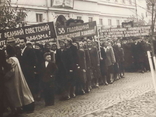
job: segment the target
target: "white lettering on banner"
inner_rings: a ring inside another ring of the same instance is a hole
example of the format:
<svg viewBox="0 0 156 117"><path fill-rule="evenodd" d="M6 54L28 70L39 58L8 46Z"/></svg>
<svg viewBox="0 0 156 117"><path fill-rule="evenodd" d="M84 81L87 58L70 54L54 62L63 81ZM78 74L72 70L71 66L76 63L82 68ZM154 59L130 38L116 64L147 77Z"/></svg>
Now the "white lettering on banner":
<svg viewBox="0 0 156 117"><path fill-rule="evenodd" d="M25 34L30 34L35 33L34 27L30 28L25 29Z"/></svg>
<svg viewBox="0 0 156 117"><path fill-rule="evenodd" d="M67 34L66 36L70 38L73 38L81 36L80 33L81 32L74 32L76 33Z"/></svg>
<svg viewBox="0 0 156 117"><path fill-rule="evenodd" d="M15 36L24 35L24 33L23 29L19 29L21 30L9 31L4 33L4 38L14 37Z"/></svg>
<svg viewBox="0 0 156 117"><path fill-rule="evenodd" d="M45 26L41 26L35 27L35 31L38 32L49 31L50 29L49 25L47 23Z"/></svg>
<svg viewBox="0 0 156 117"><path fill-rule="evenodd" d="M41 34L39 35L35 35L26 37L27 40L29 41L33 41L43 39L45 39L49 37L48 34Z"/></svg>
<svg viewBox="0 0 156 117"><path fill-rule="evenodd" d="M2 41L0 41L0 46L7 44L6 43L6 41L4 40Z"/></svg>
<svg viewBox="0 0 156 117"><path fill-rule="evenodd" d="M81 32L82 37L83 36L88 35L95 34L95 30L93 28L92 30L82 31Z"/></svg>
<svg viewBox="0 0 156 117"><path fill-rule="evenodd" d="M65 29L63 28L58 28L58 34L65 34Z"/></svg>
<svg viewBox="0 0 156 117"><path fill-rule="evenodd" d="M50 28L48 24L47 24L43 26L40 26L28 28L25 29L25 34L32 34L38 32L42 32L51 30L50 29Z"/></svg>
<svg viewBox="0 0 156 117"><path fill-rule="evenodd" d="M72 27L68 27L67 29L67 33L69 33L83 30L89 29L89 24L85 24L87 25L76 26Z"/></svg>

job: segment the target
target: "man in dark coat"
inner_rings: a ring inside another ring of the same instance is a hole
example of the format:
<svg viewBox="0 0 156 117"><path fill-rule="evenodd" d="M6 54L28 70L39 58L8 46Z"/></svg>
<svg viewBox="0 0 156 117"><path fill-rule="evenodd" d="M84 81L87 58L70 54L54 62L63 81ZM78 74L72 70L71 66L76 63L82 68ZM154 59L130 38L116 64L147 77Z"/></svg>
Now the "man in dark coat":
<svg viewBox="0 0 156 117"><path fill-rule="evenodd" d="M100 65L101 73L103 82L106 84L104 85L108 85L108 82L106 76L107 78L107 67L105 62L106 60L106 55L105 51L103 47L104 47L104 43L103 42L101 49L101 56L100 60L101 58Z"/></svg>
<svg viewBox="0 0 156 117"><path fill-rule="evenodd" d="M61 96L61 100L67 99L71 98L67 95L66 89L68 88L66 88L67 80L67 71L65 61L66 63L66 54L67 56L66 51L65 44L64 42L60 42L60 49L57 49L56 52L56 64L58 68L57 76L56 81L60 90Z"/></svg>
<svg viewBox="0 0 156 117"><path fill-rule="evenodd" d="M35 80L36 64L36 56L34 51L35 50L26 46L26 39L21 39L20 42L21 52L19 58L18 58L20 62L22 70L27 82L30 89L34 97L35 90L34 92L34 89Z"/></svg>

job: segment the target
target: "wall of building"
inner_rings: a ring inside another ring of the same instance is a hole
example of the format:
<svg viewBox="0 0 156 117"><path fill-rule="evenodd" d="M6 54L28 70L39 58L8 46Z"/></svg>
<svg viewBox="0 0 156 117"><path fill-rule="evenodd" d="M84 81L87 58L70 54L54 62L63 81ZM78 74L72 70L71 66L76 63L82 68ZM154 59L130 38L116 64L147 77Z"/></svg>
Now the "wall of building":
<svg viewBox="0 0 156 117"><path fill-rule="evenodd" d="M73 9L59 8L55 8L51 6L52 2L52 0L17 0L12 0L12 4L15 6L17 6L26 8L26 11L28 15L26 19L24 20L29 24L34 24L39 23L41 22L36 22L36 14L41 14L43 15L43 19L42 22L55 21L57 20L58 15L64 15L67 19L72 18L77 19L77 17L81 17L85 22L88 22L89 21L89 17L92 17L94 21L96 21L98 25L101 25L99 19L102 19L102 24L106 27L115 27L119 24L117 23L120 22L120 26L123 21L125 21L128 17L132 16L136 16L136 7L136 3L135 5L136 0L75 0ZM137 13L139 14L143 12L145 15L145 11L141 11ZM111 20L111 25L108 24L109 21L107 20ZM136 2L140 2L139 0ZM141 10L139 9L137 9L137 10Z"/></svg>

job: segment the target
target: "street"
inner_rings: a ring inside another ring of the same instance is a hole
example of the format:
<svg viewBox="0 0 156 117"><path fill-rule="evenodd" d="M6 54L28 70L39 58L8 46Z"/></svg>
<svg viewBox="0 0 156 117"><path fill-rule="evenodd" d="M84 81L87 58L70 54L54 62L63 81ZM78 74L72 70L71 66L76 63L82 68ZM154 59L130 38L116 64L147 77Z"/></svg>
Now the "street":
<svg viewBox="0 0 156 117"><path fill-rule="evenodd" d="M20 116L25 117L95 117L147 117L154 117L154 115L152 116L153 115L148 116L148 114L152 114L153 114L153 109L151 106L151 110L149 110L149 113L146 112L144 116L142 113L140 113L144 111L140 108L142 104L143 103L147 103L143 105L146 111L147 110L147 105L149 109L149 106L150 102L146 100L150 99L148 98L156 99L155 95L154 94L154 86L153 88L151 73L149 72L145 72L147 73L127 73L125 74L125 78L120 79L116 81L112 84L100 86L99 88L93 89L90 93L83 95L81 95L66 101L59 101L57 98L54 106L44 107L44 103L42 102L37 102L35 112L31 114L24 114ZM140 102L143 98L145 102ZM137 111L138 107L141 111ZM151 104L156 104L154 103L152 101ZM156 117L156 113L155 111L155 115ZM131 111L134 110L136 111Z"/></svg>

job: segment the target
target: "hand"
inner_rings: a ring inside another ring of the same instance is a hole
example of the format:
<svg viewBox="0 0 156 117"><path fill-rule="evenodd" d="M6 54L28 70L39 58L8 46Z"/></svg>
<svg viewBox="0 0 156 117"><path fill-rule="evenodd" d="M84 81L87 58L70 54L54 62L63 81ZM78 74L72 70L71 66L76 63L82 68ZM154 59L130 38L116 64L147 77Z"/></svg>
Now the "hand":
<svg viewBox="0 0 156 117"><path fill-rule="evenodd" d="M86 72L85 68L84 70L83 68L83 72Z"/></svg>

